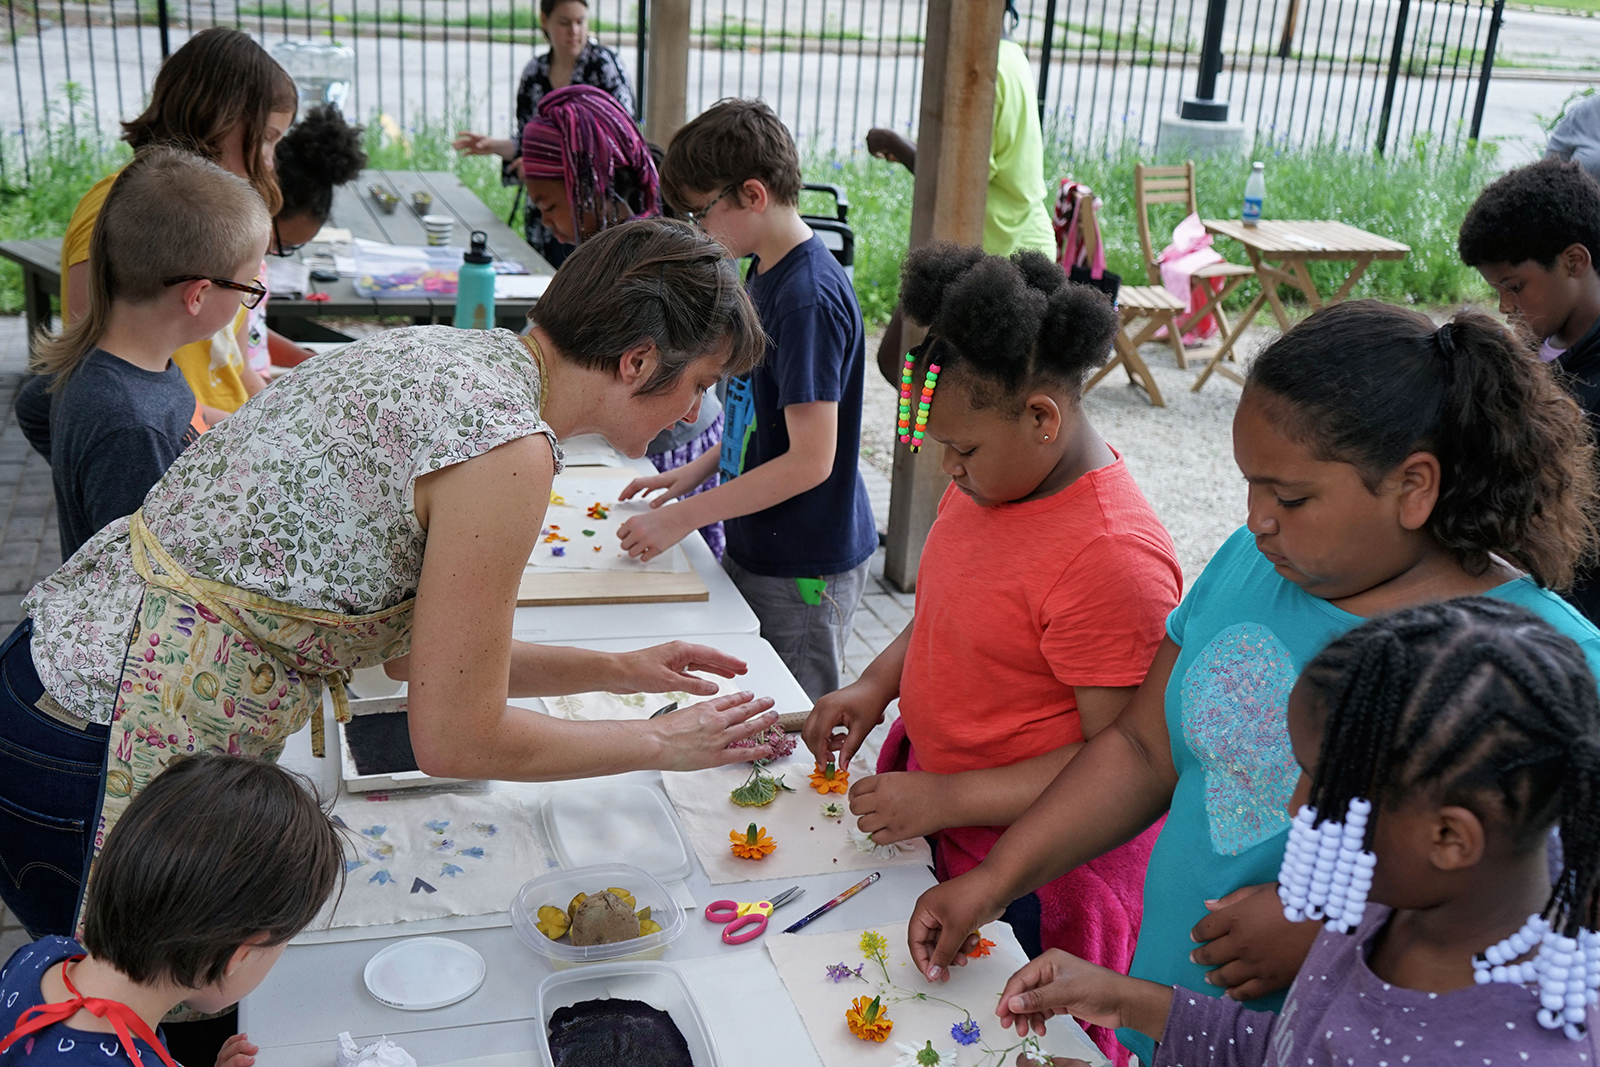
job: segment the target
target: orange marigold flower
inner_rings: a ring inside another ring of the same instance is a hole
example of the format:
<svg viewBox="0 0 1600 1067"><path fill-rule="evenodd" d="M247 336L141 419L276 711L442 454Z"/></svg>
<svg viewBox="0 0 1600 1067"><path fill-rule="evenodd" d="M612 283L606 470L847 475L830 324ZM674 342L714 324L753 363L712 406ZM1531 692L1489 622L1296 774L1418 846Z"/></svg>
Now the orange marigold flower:
<svg viewBox="0 0 1600 1067"><path fill-rule="evenodd" d="M776 843L768 836L765 827L758 828L755 823L750 823L746 832L730 831L731 850L736 857L753 860L761 860L776 849Z"/></svg>
<svg viewBox="0 0 1600 1067"><path fill-rule="evenodd" d="M891 1032L894 1024L888 1017L886 1011L881 1004L881 998L875 997L869 1002L866 997L856 997L845 1014L847 1025L852 1034L863 1041L883 1042Z"/></svg>
<svg viewBox="0 0 1600 1067"><path fill-rule="evenodd" d="M969 958L981 958L989 956L993 947L995 947L995 942L979 936L978 944L975 949L970 950L966 953ZM974 930L974 934L979 933Z"/></svg>
<svg viewBox="0 0 1600 1067"><path fill-rule="evenodd" d="M831 763L827 768L819 767L809 775L810 785L816 789L819 794L826 795L832 793L846 794L848 788L849 776L848 771L836 769Z"/></svg>

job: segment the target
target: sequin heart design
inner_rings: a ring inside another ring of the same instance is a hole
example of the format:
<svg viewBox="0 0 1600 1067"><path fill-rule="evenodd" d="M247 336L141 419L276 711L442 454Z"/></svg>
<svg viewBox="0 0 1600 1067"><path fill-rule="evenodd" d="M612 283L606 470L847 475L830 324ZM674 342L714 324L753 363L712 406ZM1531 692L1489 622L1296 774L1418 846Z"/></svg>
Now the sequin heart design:
<svg viewBox="0 0 1600 1067"><path fill-rule="evenodd" d="M1287 700L1298 673L1286 648L1267 627L1245 622L1220 631L1185 671L1182 693L1182 722L1184 739L1205 770L1205 800L1212 846L1219 855L1237 855L1285 831L1289 824L1286 807L1299 776L1286 727Z"/></svg>

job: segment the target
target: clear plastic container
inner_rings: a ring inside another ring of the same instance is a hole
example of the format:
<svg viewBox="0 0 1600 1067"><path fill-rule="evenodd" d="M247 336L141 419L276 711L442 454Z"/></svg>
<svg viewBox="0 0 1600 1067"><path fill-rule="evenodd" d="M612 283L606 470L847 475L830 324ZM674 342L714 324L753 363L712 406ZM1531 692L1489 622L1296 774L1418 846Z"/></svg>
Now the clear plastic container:
<svg viewBox="0 0 1600 1067"><path fill-rule="evenodd" d="M373 299L411 300L432 299L454 302L463 249L455 247L397 246L358 239L354 244L354 288L361 297Z"/></svg>
<svg viewBox="0 0 1600 1067"><path fill-rule="evenodd" d="M671 966L659 963L636 962L599 965L579 971L551 975L540 983L535 998L540 1031L539 1050L544 1067L555 1067L548 1043L548 1020L557 1009L585 1001L600 999L629 999L641 1001L667 1013L684 1037L695 1067L721 1067L721 1060L710 1027L682 976Z"/></svg>
<svg viewBox="0 0 1600 1067"><path fill-rule="evenodd" d="M629 864L605 864L549 872L524 884L513 899L509 911L514 932L529 948L549 959L553 967L562 969L574 966L627 959L658 959L667 945L682 934L687 925L684 909L658 880L646 872ZM647 906L651 909L650 918L662 927L661 931L626 941L602 945L580 946L550 939L536 928L539 907L549 905L564 909L578 893L595 894L612 887L626 889L634 895L637 910Z"/></svg>
<svg viewBox="0 0 1600 1067"><path fill-rule="evenodd" d="M574 783L551 790L541 809L541 819L562 868L576 868L604 863L616 857L627 857L630 863L664 882L682 881L693 869L689 850L675 815L662 789L650 785L616 782Z"/></svg>

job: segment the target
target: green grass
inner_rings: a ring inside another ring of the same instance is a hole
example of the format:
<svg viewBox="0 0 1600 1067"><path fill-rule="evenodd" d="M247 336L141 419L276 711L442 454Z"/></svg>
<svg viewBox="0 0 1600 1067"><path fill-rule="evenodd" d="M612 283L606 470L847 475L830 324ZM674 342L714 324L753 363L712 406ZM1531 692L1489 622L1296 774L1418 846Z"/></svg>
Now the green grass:
<svg viewBox="0 0 1600 1067"><path fill-rule="evenodd" d="M1408 243L1413 252L1403 261L1372 264L1355 293L1405 304L1446 305L1489 295L1478 274L1460 263L1455 252L1456 227L1479 190L1497 171L1492 146L1444 151L1422 141L1386 159L1334 149L1276 151L1264 144L1256 150L1268 165L1267 217L1339 220ZM874 325L886 321L898 298L898 276L909 233L914 179L902 168L861 154L833 155L813 150L806 154L805 179L838 184L847 191L856 238L855 286L865 319ZM63 116L54 116L48 146L32 145L32 182L23 183L19 146L14 135L0 142L12 187L0 189L0 239L61 235L82 192L126 159L126 149L117 143L70 137ZM1133 168L1141 154L1129 146L1094 152L1047 143L1046 180L1051 190L1067 174L1089 183L1103 199L1102 220L1109 265L1131 285L1145 282L1132 201ZM402 131L391 123L368 119L367 148L373 167L454 171L501 219L509 213L517 190L501 185L498 159L459 156L448 146L455 130L466 126L455 117ZM1239 162L1212 160L1199 163L1201 214L1218 217L1236 216L1248 168ZM0 314L21 309L20 271L12 264L0 261ZM1312 264L1313 274L1324 293L1343 279L1347 264ZM1166 235L1180 219L1175 209L1155 214L1155 232ZM805 211L831 212L827 197L803 200ZM1220 252L1243 263L1242 251L1221 241ZM1248 282L1233 299L1240 304L1254 293Z"/></svg>
<svg viewBox="0 0 1600 1067"><path fill-rule="evenodd" d="M1507 7L1529 9L1556 8L1588 15L1600 14L1600 0L1508 0Z"/></svg>

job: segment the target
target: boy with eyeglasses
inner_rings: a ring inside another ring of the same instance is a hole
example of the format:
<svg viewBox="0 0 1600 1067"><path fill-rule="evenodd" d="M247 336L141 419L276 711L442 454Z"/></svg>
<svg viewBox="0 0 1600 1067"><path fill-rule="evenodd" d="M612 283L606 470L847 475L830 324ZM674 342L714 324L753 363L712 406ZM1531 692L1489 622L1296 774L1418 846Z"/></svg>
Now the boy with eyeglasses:
<svg viewBox="0 0 1600 1067"><path fill-rule="evenodd" d="M17 419L33 446L51 459L63 561L105 525L137 510L149 490L181 452L205 430L194 395L171 355L181 346L211 337L232 322L241 307L255 307L267 294L257 275L270 236L270 218L260 197L246 181L195 155L160 147L142 152L117 178L96 221L89 249L89 310L57 335L36 338L33 368L41 377L18 394Z"/></svg>

